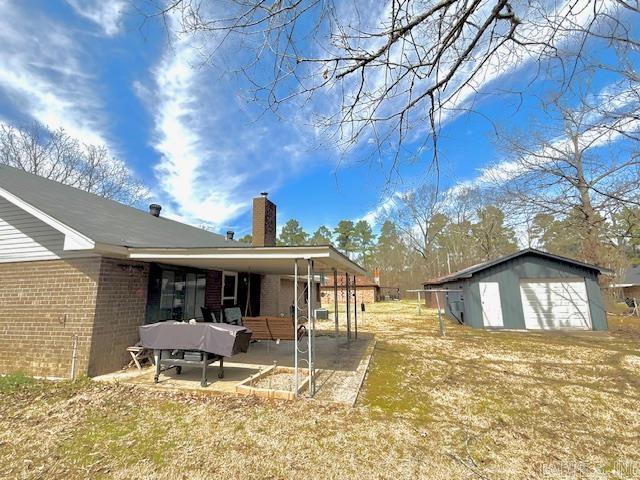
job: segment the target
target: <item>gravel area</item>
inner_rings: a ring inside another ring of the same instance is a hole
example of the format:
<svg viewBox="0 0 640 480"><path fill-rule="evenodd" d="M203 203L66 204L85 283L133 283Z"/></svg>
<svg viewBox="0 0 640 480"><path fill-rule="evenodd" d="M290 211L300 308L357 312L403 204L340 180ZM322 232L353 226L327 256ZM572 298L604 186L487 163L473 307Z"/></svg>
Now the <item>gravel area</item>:
<svg viewBox="0 0 640 480"><path fill-rule="evenodd" d="M257 379L252 383L252 387L286 391L294 391L295 382L293 373L287 372L271 372L264 376ZM300 376L299 381L301 382L305 380L305 376Z"/></svg>

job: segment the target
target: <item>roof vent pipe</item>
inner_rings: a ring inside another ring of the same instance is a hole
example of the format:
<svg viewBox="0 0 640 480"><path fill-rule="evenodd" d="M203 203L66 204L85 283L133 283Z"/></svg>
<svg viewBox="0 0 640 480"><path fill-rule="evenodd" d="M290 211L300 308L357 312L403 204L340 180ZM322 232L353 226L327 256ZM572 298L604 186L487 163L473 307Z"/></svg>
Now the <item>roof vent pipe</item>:
<svg viewBox="0 0 640 480"><path fill-rule="evenodd" d="M226 239L230 241L231 240L233 240L234 236L234 231L232 230L228 230L226 233Z"/></svg>
<svg viewBox="0 0 640 480"><path fill-rule="evenodd" d="M161 205L157 204L150 204L149 207L149 213L154 216L157 217L161 216L160 215L160 212L162 208Z"/></svg>

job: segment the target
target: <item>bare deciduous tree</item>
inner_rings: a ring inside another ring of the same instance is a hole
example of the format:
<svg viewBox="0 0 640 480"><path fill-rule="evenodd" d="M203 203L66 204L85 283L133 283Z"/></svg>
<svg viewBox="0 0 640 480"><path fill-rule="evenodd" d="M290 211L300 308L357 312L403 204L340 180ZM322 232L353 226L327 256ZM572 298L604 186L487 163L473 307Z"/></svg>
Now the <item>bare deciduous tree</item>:
<svg viewBox="0 0 640 480"><path fill-rule="evenodd" d="M437 187L426 184L395 196L393 203L382 215L382 220L392 221L405 238L409 246L425 260L429 260L439 236L447 225L447 218L443 211L443 205L439 198Z"/></svg>
<svg viewBox="0 0 640 480"><path fill-rule="evenodd" d="M204 61L211 61L227 42L234 45L233 53L219 63L227 70L235 70L247 76L256 97L275 110L292 97L324 95L322 105L338 106L317 113L317 124L327 127L347 146L363 139L372 140L380 154L393 156L392 168L400 160L402 140L414 131L423 142L436 141L439 123L444 116L470 108L475 94L494 79L529 60L559 59L560 84L570 83L575 69L586 57L587 41L599 41L618 49L622 55L640 45L634 26L640 16L639 4L622 0L570 0L558 3L533 0L394 0L382 2L315 0L232 0L225 1L175 0L165 3L152 0L137 0L145 18L161 18L169 28L171 35L196 35Z"/></svg>
<svg viewBox="0 0 640 480"><path fill-rule="evenodd" d="M530 219L539 213L549 214L554 218L572 219L573 234L582 237L582 259L594 261L603 230L608 220L624 207L640 205L640 153L637 142L640 125L638 113L640 105L632 101L628 111L623 112L624 108L607 109L601 99L592 103L582 98L577 106L569 107L556 99L547 107L546 116L530 125L528 131L503 135L499 140L508 160L493 167L487 175L494 183L495 193L512 215ZM615 141L617 148L611 148ZM625 107L626 103L616 106Z"/></svg>
<svg viewBox="0 0 640 480"><path fill-rule="evenodd" d="M35 123L29 126L18 128L6 125L0 125L0 164L4 164L108 198L132 205L144 199L148 194L146 187L139 181L135 179L126 165L121 161L111 156L105 146L85 145L70 136L63 129L51 130L41 124Z"/></svg>

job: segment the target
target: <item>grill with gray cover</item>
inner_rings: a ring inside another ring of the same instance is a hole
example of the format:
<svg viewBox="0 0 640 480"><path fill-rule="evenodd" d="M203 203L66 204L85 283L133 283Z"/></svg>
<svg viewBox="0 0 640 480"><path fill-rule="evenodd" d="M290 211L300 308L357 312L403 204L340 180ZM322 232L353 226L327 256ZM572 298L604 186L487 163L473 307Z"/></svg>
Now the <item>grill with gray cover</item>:
<svg viewBox="0 0 640 480"><path fill-rule="evenodd" d="M248 328L242 326L223 324L201 323L192 324L174 321L167 321L138 327L143 347L154 350L156 365L155 381L157 384L161 372L176 367L176 373L180 374L183 366L197 366L202 368L201 384L204 388L207 384L207 367L219 360L219 370L218 377L223 379L223 358L247 351L252 332Z"/></svg>

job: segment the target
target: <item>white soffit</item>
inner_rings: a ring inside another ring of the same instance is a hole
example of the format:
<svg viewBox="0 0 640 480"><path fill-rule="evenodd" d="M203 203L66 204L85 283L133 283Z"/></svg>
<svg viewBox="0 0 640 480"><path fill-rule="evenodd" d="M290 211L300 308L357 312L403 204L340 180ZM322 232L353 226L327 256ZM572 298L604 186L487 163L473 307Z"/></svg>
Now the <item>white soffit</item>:
<svg viewBox="0 0 640 480"><path fill-rule="evenodd" d="M129 258L138 260L214 269L225 269L258 273L287 275L294 273L295 260L298 260L298 273L305 276L307 272L307 260L313 260L315 272L330 272L334 269L340 272L347 272L353 274L364 275L368 272L341 254L331 247L326 247L269 247L235 248L179 249L153 249L129 248Z"/></svg>

